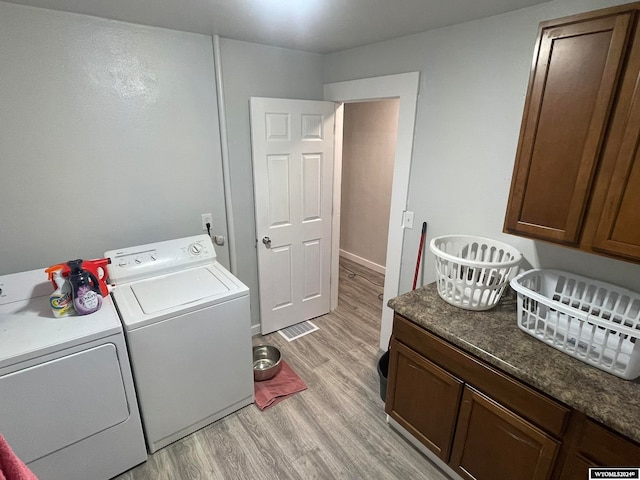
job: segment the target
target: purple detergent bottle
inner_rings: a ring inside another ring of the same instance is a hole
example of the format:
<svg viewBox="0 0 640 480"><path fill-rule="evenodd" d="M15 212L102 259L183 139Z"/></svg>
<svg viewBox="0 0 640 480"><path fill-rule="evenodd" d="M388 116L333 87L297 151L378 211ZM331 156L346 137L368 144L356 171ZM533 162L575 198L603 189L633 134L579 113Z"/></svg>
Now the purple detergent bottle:
<svg viewBox="0 0 640 480"><path fill-rule="evenodd" d="M92 313L100 309L102 304L102 294L101 296L98 280L92 273L82 269L82 259L79 259L66 262L70 269L68 280L72 288L73 304L76 310L79 315L84 315Z"/></svg>

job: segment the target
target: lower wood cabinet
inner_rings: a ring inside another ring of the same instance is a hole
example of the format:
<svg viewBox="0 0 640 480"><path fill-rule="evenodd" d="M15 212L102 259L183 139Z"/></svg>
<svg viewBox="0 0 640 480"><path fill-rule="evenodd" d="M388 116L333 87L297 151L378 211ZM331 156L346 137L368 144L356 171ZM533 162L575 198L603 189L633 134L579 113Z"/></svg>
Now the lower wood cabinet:
<svg viewBox="0 0 640 480"><path fill-rule="evenodd" d="M584 480L589 478L589 468L598 466L593 462L585 458L579 454L575 454L568 458L563 467L560 478L563 480Z"/></svg>
<svg viewBox="0 0 640 480"><path fill-rule="evenodd" d="M541 480L550 478L555 457L560 443L541 430L483 394L466 385L460 407L452 454L449 464L464 479L482 479L503 480L522 479Z"/></svg>
<svg viewBox="0 0 640 480"><path fill-rule="evenodd" d="M582 480L588 478L588 467L640 466L640 445L621 436L574 410L531 388L396 314L394 318L385 412L461 477L470 480Z"/></svg>
<svg viewBox="0 0 640 480"><path fill-rule="evenodd" d="M463 386L463 382L399 342L392 342L390 364L394 366L392 391L387 397L387 411L392 417L440 458L446 462L449 458Z"/></svg>
<svg viewBox="0 0 640 480"><path fill-rule="evenodd" d="M589 467L623 467L627 466L640 467L640 446L620 436L581 414L577 413L574 417L573 432L567 436L565 443L566 456L559 466L560 474L558 478L562 480L580 480L588 478Z"/></svg>

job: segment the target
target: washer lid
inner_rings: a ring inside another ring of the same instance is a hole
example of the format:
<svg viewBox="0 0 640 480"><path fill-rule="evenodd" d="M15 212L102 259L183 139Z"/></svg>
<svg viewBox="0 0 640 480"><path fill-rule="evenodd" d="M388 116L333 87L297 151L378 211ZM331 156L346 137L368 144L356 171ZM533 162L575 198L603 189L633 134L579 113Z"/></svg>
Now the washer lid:
<svg viewBox="0 0 640 480"><path fill-rule="evenodd" d="M249 289L222 266L216 262L204 267L193 268L123 284L117 285L111 293L117 306L125 331L129 332L171 318L178 317L191 312L249 295Z"/></svg>
<svg viewBox="0 0 640 480"><path fill-rule="evenodd" d="M208 297L225 293L230 291L229 287L218 278L213 271L206 268L197 268L197 269L182 271L163 276L151 278L137 282L130 286L144 314L152 314L173 307L189 304Z"/></svg>

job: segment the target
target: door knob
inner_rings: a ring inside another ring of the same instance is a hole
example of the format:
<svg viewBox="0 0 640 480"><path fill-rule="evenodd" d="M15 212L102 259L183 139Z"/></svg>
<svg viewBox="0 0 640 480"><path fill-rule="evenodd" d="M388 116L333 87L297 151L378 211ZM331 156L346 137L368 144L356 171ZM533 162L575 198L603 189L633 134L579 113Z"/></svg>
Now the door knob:
<svg viewBox="0 0 640 480"><path fill-rule="evenodd" d="M271 240L268 236L264 236L266 237L263 237L262 242L266 247L267 248L271 248Z"/></svg>

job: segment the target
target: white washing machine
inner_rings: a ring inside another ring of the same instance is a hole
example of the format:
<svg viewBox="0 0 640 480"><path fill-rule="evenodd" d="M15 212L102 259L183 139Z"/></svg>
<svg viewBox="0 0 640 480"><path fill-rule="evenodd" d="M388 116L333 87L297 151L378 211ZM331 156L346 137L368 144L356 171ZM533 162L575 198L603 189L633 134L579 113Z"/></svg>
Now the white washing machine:
<svg viewBox="0 0 640 480"><path fill-rule="evenodd" d="M105 297L100 310L87 316L54 317L49 306L49 296L54 290L43 269L0 276L0 431L15 452L40 479L47 480L107 480L145 461L147 457L138 407L122 327L111 298Z"/></svg>
<svg viewBox="0 0 640 480"><path fill-rule="evenodd" d="M116 284L112 294L124 326L139 402L148 449L151 453L253 402L254 389L253 383L249 296L249 289L217 262L215 249L208 234L109 251L104 254L112 260L108 267L110 283Z"/></svg>

